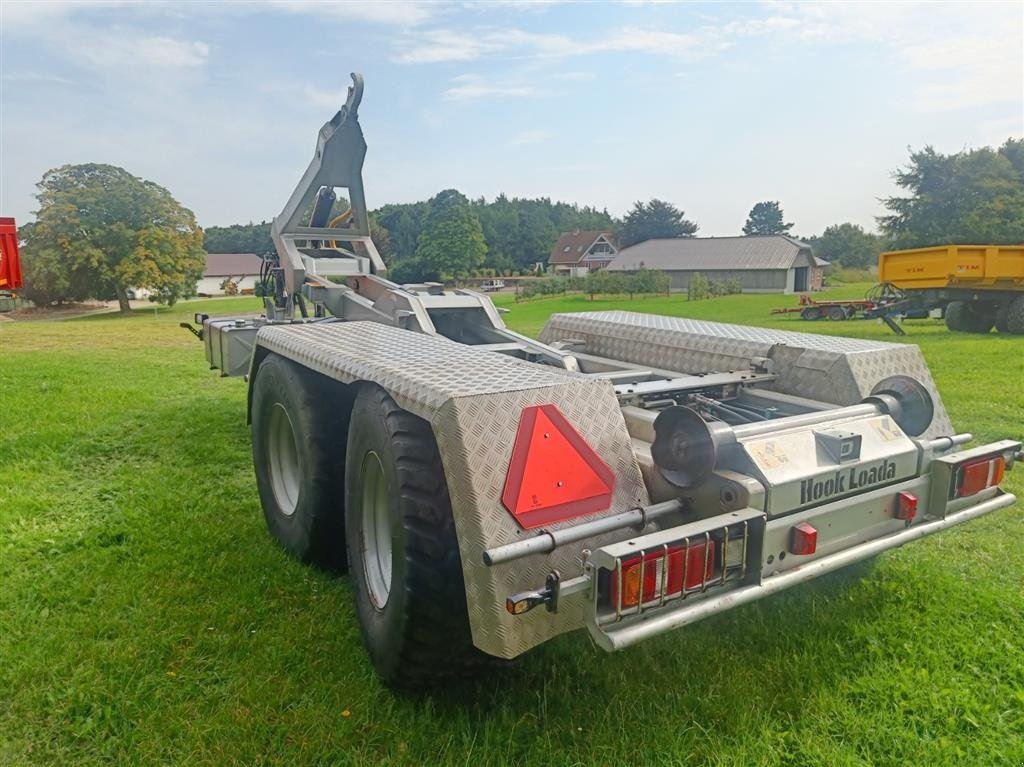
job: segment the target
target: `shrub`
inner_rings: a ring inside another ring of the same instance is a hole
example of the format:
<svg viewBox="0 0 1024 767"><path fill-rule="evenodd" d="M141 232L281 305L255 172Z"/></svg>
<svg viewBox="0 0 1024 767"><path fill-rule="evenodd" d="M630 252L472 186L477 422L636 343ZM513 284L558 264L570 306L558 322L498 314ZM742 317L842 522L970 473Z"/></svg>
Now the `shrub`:
<svg viewBox="0 0 1024 767"><path fill-rule="evenodd" d="M688 300L694 301L708 298L710 293L710 284L707 278L698 272L691 275L688 285Z"/></svg>

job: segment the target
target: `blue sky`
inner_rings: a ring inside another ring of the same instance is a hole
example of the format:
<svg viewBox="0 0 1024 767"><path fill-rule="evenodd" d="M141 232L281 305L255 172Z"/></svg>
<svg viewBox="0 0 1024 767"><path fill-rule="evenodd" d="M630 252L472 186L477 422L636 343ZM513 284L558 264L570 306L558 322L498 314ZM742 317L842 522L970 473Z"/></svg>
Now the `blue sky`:
<svg viewBox="0 0 1024 767"><path fill-rule="evenodd" d="M26 221L35 207L34 186L46 169L66 163L107 162L164 185L207 226L268 219L279 212L311 156L318 127L339 107L353 69L367 77L361 119L369 148L364 174L369 205L422 199L453 186L470 196L544 196L603 207L621 216L635 199L670 199L701 225L701 235L737 235L753 203L777 198L799 234L814 234L831 224L849 220L872 228L881 197L894 192L890 172L907 160L907 148L931 144L944 153L1024 136L1024 2L952 4L651 3L318 3L299 0L255 4L3 2L0 6L0 213Z"/></svg>

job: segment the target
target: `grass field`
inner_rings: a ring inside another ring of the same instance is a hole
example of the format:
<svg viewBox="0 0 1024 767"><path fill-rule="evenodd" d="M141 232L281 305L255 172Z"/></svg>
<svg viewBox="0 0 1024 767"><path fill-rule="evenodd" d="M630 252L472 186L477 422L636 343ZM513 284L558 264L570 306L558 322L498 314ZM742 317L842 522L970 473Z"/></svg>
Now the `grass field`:
<svg viewBox="0 0 1024 767"><path fill-rule="evenodd" d="M396 697L377 684L360 645L347 578L331 577L288 560L266 535L253 480L244 414L245 384L207 371L199 344L176 325L197 309L221 314L257 308L253 299L226 299L122 316L0 325L0 764L408 764L1021 765L1024 759L1024 513L1021 505L884 556L860 579L835 575L612 656L595 649L583 632L561 638L524 658L513 671L471 686L423 697ZM933 321L907 323L907 339L893 339L885 327L871 322L813 323L768 315L768 308L796 301L787 296L736 296L690 304L677 297L603 302L575 296L516 304L500 295L511 327L534 335L552 311L622 308L808 331L914 342L921 346L956 426L986 440L1024 436L1024 338L954 335ZM1024 495L1024 471L1017 469L1005 486ZM850 286L845 295L861 295L865 286Z"/></svg>

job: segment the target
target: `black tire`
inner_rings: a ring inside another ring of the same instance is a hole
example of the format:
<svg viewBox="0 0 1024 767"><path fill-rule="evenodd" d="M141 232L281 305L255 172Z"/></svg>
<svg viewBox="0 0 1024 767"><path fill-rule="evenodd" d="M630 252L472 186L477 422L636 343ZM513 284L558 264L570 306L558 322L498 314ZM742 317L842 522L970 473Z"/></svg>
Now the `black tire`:
<svg viewBox="0 0 1024 767"><path fill-rule="evenodd" d="M811 306L803 309L800 314L802 320L815 321L821 319L823 315L822 311L819 307Z"/></svg>
<svg viewBox="0 0 1024 767"><path fill-rule="evenodd" d="M253 385L252 402L252 440L254 467L264 516L270 533L287 552L304 562L340 572L347 570L347 555L344 537L344 474L347 420L350 400L345 386L275 354L268 354L259 365ZM288 448L288 432L293 442Z"/></svg>
<svg viewBox="0 0 1024 767"><path fill-rule="evenodd" d="M996 322L994 313L980 311L978 307L972 302L957 301L948 304L945 311L945 320L947 326L951 331L984 334L990 332Z"/></svg>
<svg viewBox="0 0 1024 767"><path fill-rule="evenodd" d="M848 317L845 307L835 306L828 309L828 316L829 320L836 321L845 321Z"/></svg>
<svg viewBox="0 0 1024 767"><path fill-rule="evenodd" d="M1016 335L1024 335L1024 294L1014 299L1007 304L1005 308L1005 332Z"/></svg>
<svg viewBox="0 0 1024 767"><path fill-rule="evenodd" d="M1000 304L1000 305L997 311L995 321L995 328L998 333L1005 334L1009 333L1008 325L1007 323L1009 306L1011 302L1005 301Z"/></svg>
<svg viewBox="0 0 1024 767"><path fill-rule="evenodd" d="M431 425L401 408L378 385L362 384L356 397L349 432L346 473L346 528L353 590L363 641L377 674L387 686L419 690L473 675L492 659L472 645L458 541L445 476ZM387 492L374 493L382 480ZM382 530L387 529L387 543L382 545ZM391 547L387 556L382 553L385 544ZM382 513L386 516L384 528L379 522Z"/></svg>

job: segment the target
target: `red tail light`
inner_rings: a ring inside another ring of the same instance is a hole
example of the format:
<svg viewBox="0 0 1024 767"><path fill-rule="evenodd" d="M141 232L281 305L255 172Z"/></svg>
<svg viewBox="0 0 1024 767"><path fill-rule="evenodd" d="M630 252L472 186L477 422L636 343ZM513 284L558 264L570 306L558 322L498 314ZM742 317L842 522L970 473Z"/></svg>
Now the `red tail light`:
<svg viewBox="0 0 1024 767"><path fill-rule="evenodd" d="M897 503L894 518L908 521L914 519L916 515L918 504L918 498L910 492L904 491L900 491L897 495Z"/></svg>
<svg viewBox="0 0 1024 767"><path fill-rule="evenodd" d="M817 530L807 522L801 522L790 529L790 541L789 550L791 554L798 555L812 555L816 552Z"/></svg>
<svg viewBox="0 0 1024 767"><path fill-rule="evenodd" d="M621 608L636 607L641 599L641 574L642 578L642 599L644 603L661 598L663 590L667 597L702 587L712 576L717 561L714 542L702 542L685 548L681 546L669 546L667 553L667 568L664 549L644 554L641 567L640 555L622 561L622 577ZM619 586L618 573L613 572L610 581L610 598L613 606L619 598Z"/></svg>
<svg viewBox="0 0 1024 767"><path fill-rule="evenodd" d="M995 457L985 458L965 464L959 467L955 476L953 492L953 497L963 497L972 495L999 484L1003 479L1006 466L1005 458L1000 455Z"/></svg>

